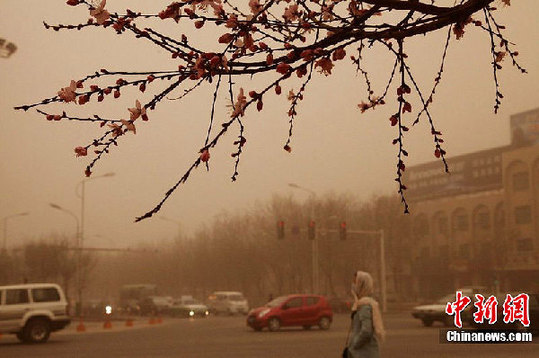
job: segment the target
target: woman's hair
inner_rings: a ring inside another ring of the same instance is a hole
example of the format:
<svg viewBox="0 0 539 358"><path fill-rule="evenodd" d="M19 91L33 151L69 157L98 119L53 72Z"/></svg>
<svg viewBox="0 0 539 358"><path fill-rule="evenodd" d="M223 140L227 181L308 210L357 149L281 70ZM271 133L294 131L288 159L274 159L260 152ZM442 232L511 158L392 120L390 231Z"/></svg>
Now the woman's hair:
<svg viewBox="0 0 539 358"><path fill-rule="evenodd" d="M369 273L362 271L356 271L353 289L358 299L363 297L372 296L373 292L373 281L372 277Z"/></svg>

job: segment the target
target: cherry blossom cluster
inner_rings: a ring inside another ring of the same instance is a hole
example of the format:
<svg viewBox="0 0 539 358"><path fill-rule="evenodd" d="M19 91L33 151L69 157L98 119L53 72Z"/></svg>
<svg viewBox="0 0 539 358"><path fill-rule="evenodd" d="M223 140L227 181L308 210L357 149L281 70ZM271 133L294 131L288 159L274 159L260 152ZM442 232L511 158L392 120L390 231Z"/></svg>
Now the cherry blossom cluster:
<svg viewBox="0 0 539 358"><path fill-rule="evenodd" d="M150 70L135 72L100 70L79 80L72 80L54 96L33 104L15 107L24 111L34 107L50 121L69 120L96 122L106 129L102 136L75 148L75 156L86 157L93 150L93 156L85 171L89 177L95 164L127 133L136 133L135 121L149 121L147 112L155 110L157 105L171 94L180 91L176 99L184 98L196 88L205 85L214 87L206 139L199 149L192 164L152 210L139 217L138 221L156 214L173 192L188 179L192 171L203 163L209 170L210 152L231 128L237 128L238 134L233 143L237 150L230 155L235 162L232 180L236 180L241 156L247 142L244 133L244 120L251 106L262 112L266 96L282 94L284 84L301 82L300 86L286 91L290 106L288 112L289 131L283 149L291 153L294 122L313 76L330 77L339 63L350 63L363 78L367 89L365 99L358 98L358 109L362 113L388 103L392 87L396 89L395 103L399 107L389 119L397 134L392 143L398 147L397 177L398 189L407 213L403 174L405 170L405 133L425 115L428 119L434 141L434 156L442 159L448 171L441 132L436 129L429 108L441 79L450 38L461 39L471 24L488 33L491 43L497 112L502 97L497 77L502 62L508 54L516 67L524 72L515 59L518 54L501 32L505 29L494 18L493 0L461 0L456 2L441 0L251 0L247 2L227 0L184 0L171 2L150 15L128 9L123 13L111 11L105 1L68 0L67 5L85 7L89 16L88 20L79 24L43 25L52 30L79 30L96 27L110 29L120 35L130 35L159 47L177 62L170 71ZM414 77L405 52L406 39L445 28L449 31L433 88L424 93ZM150 89L154 97L146 103L141 103L138 97L133 98L134 107L126 108L126 118L109 118L101 114L80 117L66 113L52 113L41 108L56 102L81 106L92 101L103 102L108 95L118 99L129 87L136 87L142 93ZM379 94L375 92L370 72L365 67L363 59L375 45L384 48L394 60L394 65ZM264 85L256 88L238 88L233 79L239 77L252 77L266 73ZM215 38L210 43L190 39L181 32L182 27L207 32ZM226 118L217 118L217 99L223 89L228 99L230 111ZM180 28L180 35L173 37L160 30L160 22L171 22ZM411 99L419 98L421 105L413 122L404 116L412 113ZM503 6L510 5L510 0L497 0ZM156 81L166 85L157 87Z"/></svg>

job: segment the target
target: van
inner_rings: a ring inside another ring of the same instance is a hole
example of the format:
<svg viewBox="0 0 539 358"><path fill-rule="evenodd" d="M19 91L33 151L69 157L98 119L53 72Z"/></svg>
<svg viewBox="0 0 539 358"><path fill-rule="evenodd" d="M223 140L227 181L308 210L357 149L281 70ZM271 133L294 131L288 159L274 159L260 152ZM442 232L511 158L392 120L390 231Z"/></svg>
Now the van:
<svg viewBox="0 0 539 358"><path fill-rule="evenodd" d="M208 305L210 312L217 314L227 314L232 315L241 313L242 314L247 314L249 310L248 302L241 292L235 291L216 291L208 297Z"/></svg>
<svg viewBox="0 0 539 358"><path fill-rule="evenodd" d="M71 320L68 314L68 305L63 291L59 285L52 283L37 283L33 284L26 284L6 286L0 286L0 333L9 334L15 334L20 341L27 343L43 343L48 340L50 333L64 328L69 324Z"/></svg>

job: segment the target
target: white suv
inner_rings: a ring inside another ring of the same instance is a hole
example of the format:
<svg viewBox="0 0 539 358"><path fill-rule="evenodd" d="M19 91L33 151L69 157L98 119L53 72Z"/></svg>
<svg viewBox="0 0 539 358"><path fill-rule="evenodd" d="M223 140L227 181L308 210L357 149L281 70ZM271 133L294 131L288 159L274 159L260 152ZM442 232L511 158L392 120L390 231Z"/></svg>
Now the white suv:
<svg viewBox="0 0 539 358"><path fill-rule="evenodd" d="M0 333L16 334L18 339L23 342L32 343L42 343L47 341L51 332L62 329L70 323L70 318L67 312L67 302L61 287L55 284L47 283L41 283L37 284L26 284L7 286L0 286Z"/></svg>
<svg viewBox="0 0 539 358"><path fill-rule="evenodd" d="M233 291L216 291L208 297L208 304L210 311L217 314L222 313L230 314L231 315L240 313L247 314L249 310L248 302L241 292Z"/></svg>

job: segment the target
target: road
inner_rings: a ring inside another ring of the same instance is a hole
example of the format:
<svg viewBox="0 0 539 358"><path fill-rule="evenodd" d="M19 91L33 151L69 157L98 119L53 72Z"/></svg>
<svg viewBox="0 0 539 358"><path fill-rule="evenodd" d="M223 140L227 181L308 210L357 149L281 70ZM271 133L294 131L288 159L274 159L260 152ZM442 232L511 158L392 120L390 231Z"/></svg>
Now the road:
<svg viewBox="0 0 539 358"><path fill-rule="evenodd" d="M100 323L88 324L88 330L84 333L77 333L74 327L52 334L48 343L40 345L22 345L12 336L3 335L0 339L0 358L33 357L80 358L132 357L229 358L247 357L268 358L310 358L339 357L344 343L349 321L348 315L336 315L330 331L291 329L286 329L276 333L253 331L245 327L245 317L213 317L195 320L183 319L165 319L162 324L148 326L147 321L137 321L134 328L127 328L119 322L114 322L112 329L104 330ZM438 336L441 326L423 327L407 313L386 314L384 318L388 332L388 338L382 349L382 357L406 358L411 357L472 357L477 358L504 357L534 358L539 357L539 344L454 345L440 344Z"/></svg>

